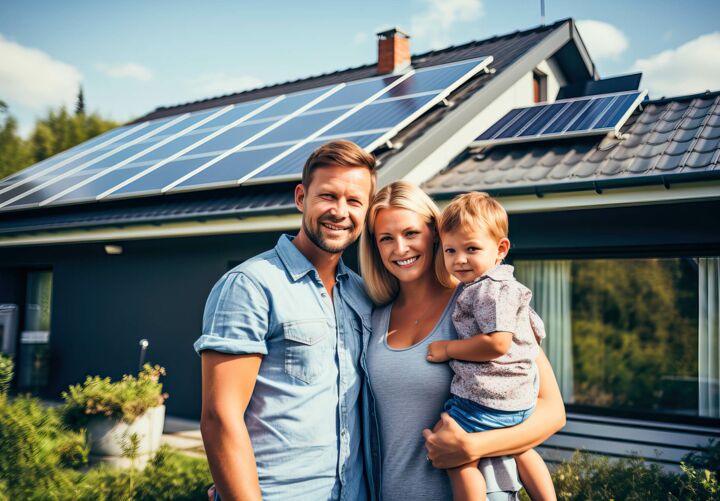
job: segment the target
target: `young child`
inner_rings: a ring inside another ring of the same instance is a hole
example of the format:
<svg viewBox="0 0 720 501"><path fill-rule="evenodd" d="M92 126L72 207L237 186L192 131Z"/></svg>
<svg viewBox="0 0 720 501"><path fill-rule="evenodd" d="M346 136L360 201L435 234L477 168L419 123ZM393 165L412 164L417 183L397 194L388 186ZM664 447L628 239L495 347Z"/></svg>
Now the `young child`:
<svg viewBox="0 0 720 501"><path fill-rule="evenodd" d="M432 342L428 348L427 360L438 363L448 361L455 374L451 387L452 396L444 409L469 433L517 425L531 414L536 402L539 384L535 359L539 351L538 343L545 336L543 322L530 307L531 291L514 279L513 266L501 264L509 249L507 213L500 204L485 193L468 193L455 198L442 213L439 231L447 270L465 285L458 296L452 318L458 334L458 340ZM533 500L556 500L550 473L537 452L530 450L515 457L523 484ZM486 482L475 461L449 471L455 500L486 500Z"/></svg>

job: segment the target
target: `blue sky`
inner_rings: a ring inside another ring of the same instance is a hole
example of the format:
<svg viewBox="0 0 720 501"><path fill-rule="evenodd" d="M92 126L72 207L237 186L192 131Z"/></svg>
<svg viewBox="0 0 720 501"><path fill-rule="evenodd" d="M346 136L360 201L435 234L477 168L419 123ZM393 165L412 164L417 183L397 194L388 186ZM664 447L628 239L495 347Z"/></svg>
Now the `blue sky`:
<svg viewBox="0 0 720 501"><path fill-rule="evenodd" d="M24 133L30 130L36 117L61 104L72 106L78 85L82 83L89 109L122 121L147 113L159 105L171 105L373 62L376 57L375 32L396 25L410 33L413 53L534 27L540 23L540 0L368 0L361 2L321 1L141 1L107 2L92 1L0 1L0 98L9 104ZM602 77L635 70L646 72L642 87L649 88L653 97L720 89L720 4L719 0L677 1L574 1L546 0L546 24L568 16L576 19Z"/></svg>

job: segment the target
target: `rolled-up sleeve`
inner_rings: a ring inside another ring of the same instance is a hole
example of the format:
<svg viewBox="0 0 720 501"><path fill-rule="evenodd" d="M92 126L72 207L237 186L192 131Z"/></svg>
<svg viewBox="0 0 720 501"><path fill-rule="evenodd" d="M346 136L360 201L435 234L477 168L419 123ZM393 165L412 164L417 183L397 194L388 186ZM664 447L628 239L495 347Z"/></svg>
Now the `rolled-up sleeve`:
<svg viewBox="0 0 720 501"><path fill-rule="evenodd" d="M228 354L267 354L266 340L269 324L269 304L265 293L247 276L240 272L233 272L225 275L215 284L207 300L203 317L202 335L194 344L194 348L198 354L206 349Z"/></svg>

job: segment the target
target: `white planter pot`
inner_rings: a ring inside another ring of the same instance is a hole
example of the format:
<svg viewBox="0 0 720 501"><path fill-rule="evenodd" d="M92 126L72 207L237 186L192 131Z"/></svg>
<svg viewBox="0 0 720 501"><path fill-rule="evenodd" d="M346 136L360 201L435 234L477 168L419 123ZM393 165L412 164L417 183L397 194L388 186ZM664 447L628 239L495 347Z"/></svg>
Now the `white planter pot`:
<svg viewBox="0 0 720 501"><path fill-rule="evenodd" d="M129 437L133 434L137 434L139 441L137 455L134 466L141 469L145 467L148 461L160 446L165 416L165 405L149 409L130 424L126 423L120 419L95 416L89 421L87 429L87 439L90 451L89 459L91 463L101 462L116 467L127 468L133 466L131 458L123 457L123 445L129 443Z"/></svg>

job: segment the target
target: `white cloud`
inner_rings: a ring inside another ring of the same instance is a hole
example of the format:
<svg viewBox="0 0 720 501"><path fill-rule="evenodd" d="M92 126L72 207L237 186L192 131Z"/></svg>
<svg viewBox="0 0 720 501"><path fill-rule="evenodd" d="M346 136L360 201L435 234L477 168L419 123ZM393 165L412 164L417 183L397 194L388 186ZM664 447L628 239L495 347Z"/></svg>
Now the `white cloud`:
<svg viewBox="0 0 720 501"><path fill-rule="evenodd" d="M627 38L624 33L614 26L605 22L594 20L579 20L576 24L583 40L592 58L597 60L604 59L617 59L628 48L629 44Z"/></svg>
<svg viewBox="0 0 720 501"><path fill-rule="evenodd" d="M7 39L0 34L0 95L12 108L14 104L20 104L34 110L39 110L64 104L70 106L74 102L82 76L78 69L68 64L56 60L41 50L23 46Z"/></svg>
<svg viewBox="0 0 720 501"><path fill-rule="evenodd" d="M129 63L109 64L100 63L95 65L97 70L110 77L117 78L132 79L142 81L148 81L153 78L153 74L150 69L138 63L128 62Z"/></svg>
<svg viewBox="0 0 720 501"><path fill-rule="evenodd" d="M426 9L422 12L411 17L409 34L423 45L427 44L432 48L441 48L449 44L452 28L456 23L476 20L484 14L483 0L424 0Z"/></svg>
<svg viewBox="0 0 720 501"><path fill-rule="evenodd" d="M192 80L191 84L199 96L206 97L210 97L239 92L258 87L264 83L256 77L245 75L229 75L223 72L216 72L218 73L204 74L199 76Z"/></svg>
<svg viewBox="0 0 720 501"><path fill-rule="evenodd" d="M353 39L353 43L355 46L364 45L367 40L368 42L369 36L370 35L366 32L358 32L354 35Z"/></svg>
<svg viewBox="0 0 720 501"><path fill-rule="evenodd" d="M637 60L633 65L633 70L643 71L643 87L648 88L654 97L665 96L673 96L698 92L720 89L720 39L720 31L700 36L674 49L667 50L646 58Z"/></svg>

